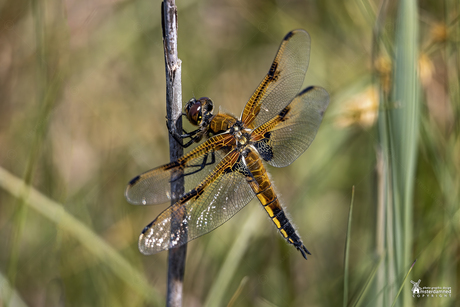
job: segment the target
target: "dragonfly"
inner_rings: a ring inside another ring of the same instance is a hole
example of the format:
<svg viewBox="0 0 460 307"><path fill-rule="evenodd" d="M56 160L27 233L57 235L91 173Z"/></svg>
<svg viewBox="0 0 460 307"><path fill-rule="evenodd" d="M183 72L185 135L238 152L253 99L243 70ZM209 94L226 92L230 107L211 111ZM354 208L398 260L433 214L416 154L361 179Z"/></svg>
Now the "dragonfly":
<svg viewBox="0 0 460 307"><path fill-rule="evenodd" d="M256 197L284 239L298 250L306 260L309 253L298 233L288 218L267 172L265 164L277 167L284 167L289 165L301 155L311 144L315 137L329 103L329 96L326 90L317 86L311 86L301 90L309 63L311 39L305 30L293 30L285 36L267 73L246 104L239 118L227 113L220 112L213 114L213 101L206 96L199 99L192 98L185 106L183 115L198 129L190 132L183 131L179 133L173 124L169 131L177 141L184 140L185 148L197 142L196 147L175 161L150 170L135 177L129 183L124 194L129 203L136 205L148 205L165 203L172 200L171 184L179 180L184 181L184 193L141 231L138 244L141 253L148 255L180 246L217 228L227 221Z"/></svg>

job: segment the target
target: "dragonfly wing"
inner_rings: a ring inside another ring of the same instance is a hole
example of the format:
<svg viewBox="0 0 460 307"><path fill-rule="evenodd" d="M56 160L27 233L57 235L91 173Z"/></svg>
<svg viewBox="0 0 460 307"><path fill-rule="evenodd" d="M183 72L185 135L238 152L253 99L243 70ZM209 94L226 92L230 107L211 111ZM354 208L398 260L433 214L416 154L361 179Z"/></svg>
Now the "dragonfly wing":
<svg viewBox="0 0 460 307"><path fill-rule="evenodd" d="M249 100L244 109L241 118L246 127L252 128L260 125L271 119L285 107L301 89L308 67L310 52L310 36L305 30L295 30L288 33L283 40L272 64L269 71Z"/></svg>
<svg viewBox="0 0 460 307"><path fill-rule="evenodd" d="M248 203L255 195L245 179L247 168L241 161L239 150L235 149L225 156L219 164L201 184L182 197L180 201L163 211L154 221L144 228L139 238L139 249L144 254L153 254L160 251L180 246L217 228L233 216ZM174 228L175 230L171 232L171 226L174 221L178 221Z"/></svg>
<svg viewBox="0 0 460 307"><path fill-rule="evenodd" d="M167 164L148 171L132 179L129 183L124 194L130 204L139 205L161 204L171 200L171 181L178 180L182 176L184 180L184 191L189 191L198 185L215 167L222 159L225 154L221 149L235 141L231 135L219 135L210 139L176 161Z"/></svg>
<svg viewBox="0 0 460 307"><path fill-rule="evenodd" d="M320 125L329 102L329 96L326 90L320 87L308 87L298 94L287 107L271 120L254 130L253 136L256 140L260 138L254 145L263 159L272 166L281 167L287 166L297 159L310 145L314 139Z"/></svg>

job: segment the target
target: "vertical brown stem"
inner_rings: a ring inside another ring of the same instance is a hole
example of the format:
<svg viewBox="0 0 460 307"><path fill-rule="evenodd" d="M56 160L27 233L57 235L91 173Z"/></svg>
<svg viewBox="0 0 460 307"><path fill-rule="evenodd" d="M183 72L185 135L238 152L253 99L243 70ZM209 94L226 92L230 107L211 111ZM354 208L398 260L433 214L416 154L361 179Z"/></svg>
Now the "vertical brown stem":
<svg viewBox="0 0 460 307"><path fill-rule="evenodd" d="M167 110L167 117L170 122L170 127L176 127L175 120L181 116L182 99L181 94L181 62L178 58L177 45L177 8L174 0L166 0L162 2L162 18L163 40L165 55ZM177 307L182 306L182 293L184 272L185 270L186 244L180 247L169 250L168 267L168 277L167 306L172 307ZM175 180L171 185L171 204L174 204L183 193L184 189L183 180ZM170 134L169 138L170 150L170 160L174 161L183 155L183 149ZM171 220L171 233L175 232L180 225L180 221ZM178 131L182 131L181 121L179 121Z"/></svg>

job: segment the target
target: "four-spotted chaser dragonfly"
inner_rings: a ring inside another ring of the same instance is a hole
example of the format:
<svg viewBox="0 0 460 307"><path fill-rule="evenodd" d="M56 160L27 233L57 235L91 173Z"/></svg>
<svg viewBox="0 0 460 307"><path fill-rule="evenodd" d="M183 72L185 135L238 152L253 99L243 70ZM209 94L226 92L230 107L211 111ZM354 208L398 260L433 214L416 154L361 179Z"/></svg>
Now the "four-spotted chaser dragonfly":
<svg viewBox="0 0 460 307"><path fill-rule="evenodd" d="M268 73L259 85L247 103L239 119L229 114L222 113L212 114L213 104L210 98L192 99L186 104L184 113L191 123L199 127L194 132L178 134L173 128L169 131L177 139L190 138L185 147L205 137L206 141L177 160L146 172L132 179L128 184L125 195L129 202L136 205L159 204L171 200L170 183L180 179L184 180L185 192L176 203L166 209L142 231L139 240L139 250L146 255L180 246L219 227L233 216L256 196L282 236L299 250L305 259L310 254L284 212L264 165L263 161L275 167L283 167L289 165L309 147L315 136L329 102L329 94L321 87L308 87L300 92L308 66L310 50L310 36L305 30L296 30L287 34L283 40ZM171 228L172 221L179 221L179 227Z"/></svg>

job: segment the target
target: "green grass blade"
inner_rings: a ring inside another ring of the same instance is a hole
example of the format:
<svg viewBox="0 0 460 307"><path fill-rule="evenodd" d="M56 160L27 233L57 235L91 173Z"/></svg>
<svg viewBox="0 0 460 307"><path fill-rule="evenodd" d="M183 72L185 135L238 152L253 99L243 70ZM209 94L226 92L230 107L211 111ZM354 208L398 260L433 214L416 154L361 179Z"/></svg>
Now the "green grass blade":
<svg viewBox="0 0 460 307"><path fill-rule="evenodd" d="M15 197L20 199L31 208L35 210L53 222L60 228L66 231L74 237L102 262L106 264L112 271L116 275L141 295L147 301L153 303L157 306L164 304L155 289L151 287L145 277L114 249L84 224L65 211L64 207L60 204L50 199L33 188L27 185L21 180L0 167L0 187Z"/></svg>
<svg viewBox="0 0 460 307"><path fill-rule="evenodd" d="M348 301L348 297L349 265L349 251L350 243L351 231L352 213L353 209L354 197L355 188L353 185L352 190L352 195L348 219L347 233L345 245L344 266L344 284L343 305L344 307L347 306Z"/></svg>
<svg viewBox="0 0 460 307"><path fill-rule="evenodd" d="M365 297L369 290L373 280L374 280L378 269L380 266L384 257L380 257L379 261L378 262L374 267L371 272L364 286L361 290L354 304L353 305L354 307L359 306L363 303L362 299Z"/></svg>
<svg viewBox="0 0 460 307"><path fill-rule="evenodd" d="M28 306L21 297L19 293L14 289L11 286L11 285L8 280L4 275L0 273L0 306L19 307L26 307Z"/></svg>
<svg viewBox="0 0 460 307"><path fill-rule="evenodd" d="M234 242L222 266L203 306L222 306L222 300L224 295L228 288L228 286L237 269L239 264L242 260L245 252L249 246L250 240L253 236L255 230L263 219L260 210L253 205L251 212L248 215L243 227L241 227L238 234L235 238Z"/></svg>
<svg viewBox="0 0 460 307"><path fill-rule="evenodd" d="M238 298L241 294L249 279L248 275L247 277L246 275L241 281L237 289L230 300L227 306L227 307L231 307L235 306L235 302L236 302Z"/></svg>
<svg viewBox="0 0 460 307"><path fill-rule="evenodd" d="M406 283L406 281L412 269L415 264L415 262L418 260L415 260L411 266L404 279L394 300L392 304L392 307L394 307L397 301L397 299L399 296L403 288Z"/></svg>
<svg viewBox="0 0 460 307"><path fill-rule="evenodd" d="M396 31L395 76L393 85L396 108L390 111L391 131L390 135L394 156L392 160L393 186L396 223L395 227L397 276L402 276L404 268L409 266L412 255L413 207L413 195L417 150L420 107L418 93L419 89L418 68L418 23L417 2L412 0L404 0L399 2ZM408 290L403 295L403 306L410 306L411 302Z"/></svg>

